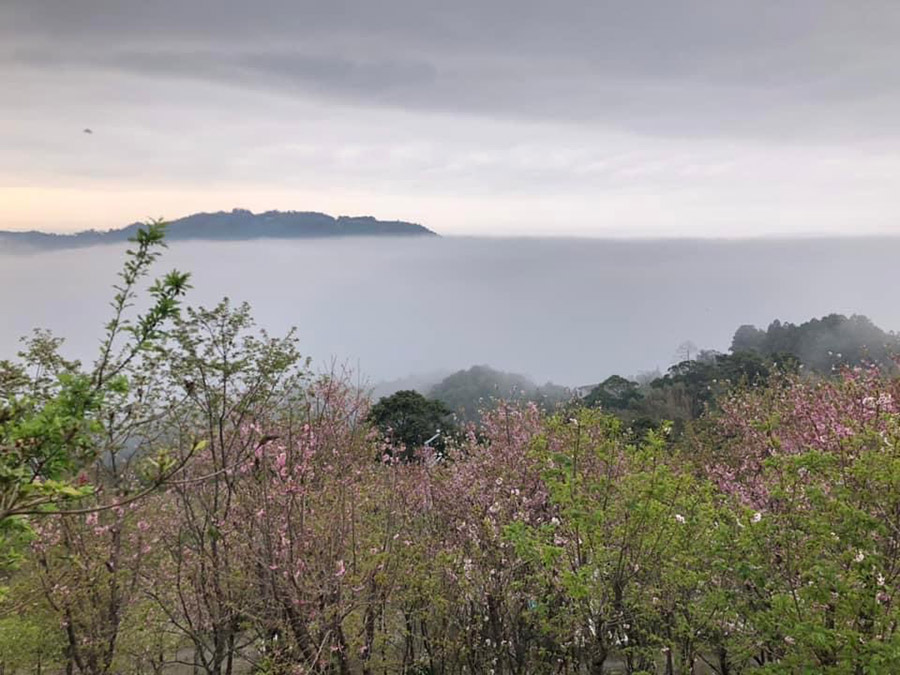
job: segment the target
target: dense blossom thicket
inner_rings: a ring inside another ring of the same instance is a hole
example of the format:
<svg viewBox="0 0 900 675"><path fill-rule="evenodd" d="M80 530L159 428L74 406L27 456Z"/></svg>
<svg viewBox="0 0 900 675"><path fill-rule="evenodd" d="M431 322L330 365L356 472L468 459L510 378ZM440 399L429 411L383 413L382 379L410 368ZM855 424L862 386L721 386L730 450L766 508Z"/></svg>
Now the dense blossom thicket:
<svg viewBox="0 0 900 675"><path fill-rule="evenodd" d="M856 369L829 380L791 376L731 392L719 401L718 411L675 438L665 425L640 437L602 409L574 408L552 415L532 405L501 405L440 450L397 448L368 422L369 402L347 373L312 378L298 356L292 336L277 340L255 331L247 307L223 304L179 313L151 356L136 358L121 370L126 379L79 434L100 449L64 483L83 487L41 511L16 515L18 560L6 567L5 597L0 606L0 666L4 672L163 673L176 666L202 673L518 673L900 673L900 448L900 383L876 370Z"/></svg>
<svg viewBox="0 0 900 675"><path fill-rule="evenodd" d="M871 372L855 371L836 381L789 380L729 397L721 416L677 445L667 442L665 429L636 445L617 420L593 409L549 417L533 407L503 407L488 416L482 429L437 457L402 463L364 422L367 402L343 377L327 377L304 383L263 371L280 345L270 342L251 362L237 356L241 375L212 360L196 372L218 379L183 399L166 442L177 452L187 452L201 437L206 442L178 478L147 498L105 510L36 520L30 554L12 579L0 644L7 669L69 665L75 673L158 672L173 662L189 663L203 672L476 673L599 672L603 666L627 672L898 672L900 660L896 590L900 571L900 465L897 384ZM92 500L116 504L115 492L102 489ZM230 377L247 378L242 384L229 393Z"/></svg>

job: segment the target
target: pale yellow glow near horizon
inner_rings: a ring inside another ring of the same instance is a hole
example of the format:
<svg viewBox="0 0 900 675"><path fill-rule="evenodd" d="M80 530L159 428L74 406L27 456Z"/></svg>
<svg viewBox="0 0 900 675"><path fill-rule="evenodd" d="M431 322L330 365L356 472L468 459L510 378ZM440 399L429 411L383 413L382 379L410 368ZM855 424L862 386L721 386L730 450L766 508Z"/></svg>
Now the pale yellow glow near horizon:
<svg viewBox="0 0 900 675"><path fill-rule="evenodd" d="M243 208L257 213L271 210L318 211L333 215L370 215L382 220L400 220L419 223L443 235L484 236L559 236L632 238L684 236L689 237L732 237L895 234L895 227L883 218L884 204L873 199L864 205L853 199L835 206L815 220L804 217L808 196L790 194L788 198L759 200L735 210L724 198L711 205L688 194L665 195L652 192L595 195L573 194L459 194L413 190L390 192L311 186L301 189L255 185L212 184L190 185L155 184L148 187L133 187L124 182L87 182L65 186L51 183L44 186L0 186L0 230L37 230L59 233L120 228L139 221L157 218L172 220L199 212L212 212ZM798 214L796 225L784 228L785 216ZM845 224L853 222L856 228L849 230Z"/></svg>
<svg viewBox="0 0 900 675"><path fill-rule="evenodd" d="M166 187L137 189L125 187L0 187L0 230L36 230L65 233L91 229L104 230L122 227L134 222L155 218L175 219L198 212L210 212L243 208L257 212L271 210L299 210L320 211L335 215L373 215L379 218L418 221L412 209L404 213L400 200L373 194L338 191L334 192L256 188L237 189L233 187L177 189Z"/></svg>
<svg viewBox="0 0 900 675"><path fill-rule="evenodd" d="M333 215L370 215L382 220L399 220L418 223L444 235L533 236L580 236L617 235L613 230L591 232L583 226L598 224L585 217L594 207L593 200L563 199L535 194L526 196L483 196L406 192L388 193L371 190L352 190L337 188L286 189L261 186L208 185L176 187L167 184L137 189L123 184L89 183L77 186L26 186L0 187L0 230L36 230L48 232L67 233L92 229L103 230L120 228L134 222L157 218L172 220L198 212L228 211L234 208L244 208L258 213L270 210L318 211ZM625 208L608 199L606 217L621 221ZM545 226L531 230L521 225L536 219ZM649 234L635 231L635 237Z"/></svg>

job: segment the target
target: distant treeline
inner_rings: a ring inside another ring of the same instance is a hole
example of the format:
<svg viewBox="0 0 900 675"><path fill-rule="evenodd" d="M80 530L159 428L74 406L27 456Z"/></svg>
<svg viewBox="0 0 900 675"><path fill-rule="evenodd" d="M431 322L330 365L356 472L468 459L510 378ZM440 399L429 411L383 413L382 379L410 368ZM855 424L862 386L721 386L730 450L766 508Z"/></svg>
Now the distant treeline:
<svg viewBox="0 0 900 675"><path fill-rule="evenodd" d="M900 353L900 335L880 329L867 317L860 315L845 316L840 314L831 314L819 319L814 319L798 325L774 320L765 331L750 325L744 325L737 329L731 343L731 353L750 352L772 357L782 354L792 355L805 367L820 373L828 373L843 366L854 366L871 363L884 367L892 367L892 357Z"/></svg>
<svg viewBox="0 0 900 675"><path fill-rule="evenodd" d="M483 412L494 409L499 401L536 403L542 410L550 411L577 401L578 405L601 408L621 418L639 435L665 421L674 421L676 431L716 405L717 399L737 386L758 386L768 382L773 375L810 373L828 376L848 367L873 366L885 371L895 370L893 357L900 354L900 335L880 329L866 316L831 314L798 325L775 320L765 330L749 325L741 325L734 334L729 352L683 347L679 350L683 358L663 373L656 372L637 379L615 374L595 385L572 389L549 382L540 386L524 375L500 371L482 364L456 372L412 397L408 391L394 403L413 407L404 409L407 416L427 415L430 421L426 426L432 430L442 418L445 430L458 423L478 422ZM425 440L414 434L408 440L413 443ZM428 400L440 402L435 408ZM385 405L390 410L393 404L389 400Z"/></svg>
<svg viewBox="0 0 900 675"><path fill-rule="evenodd" d="M641 430L654 427L664 420L675 421L677 428L715 406L717 399L736 386L760 386L776 374L810 373L829 376L846 368L873 367L886 371L895 371L894 357L900 354L900 336L880 329L866 316L832 314L797 325L775 319L765 331L748 324L740 326L734 334L729 354L710 350L700 350L670 367L664 375L640 383L615 374L591 389L583 401L590 406L598 406L623 418Z"/></svg>

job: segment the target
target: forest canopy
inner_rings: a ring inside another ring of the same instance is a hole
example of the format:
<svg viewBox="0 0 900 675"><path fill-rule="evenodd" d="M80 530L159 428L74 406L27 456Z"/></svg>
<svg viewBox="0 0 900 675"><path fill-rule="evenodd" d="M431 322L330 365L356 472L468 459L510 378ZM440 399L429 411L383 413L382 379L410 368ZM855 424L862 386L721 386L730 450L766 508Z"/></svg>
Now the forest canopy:
<svg viewBox="0 0 900 675"><path fill-rule="evenodd" d="M731 342L731 352L753 352L769 357L781 354L793 355L806 367L820 373L828 373L843 366L856 366L873 363L881 367L893 367L892 359L900 353L900 336L892 332L887 332L878 327L867 317L860 315L845 316L840 314L831 314L818 319L812 319L798 325L776 319L764 330L748 325L739 326Z"/></svg>

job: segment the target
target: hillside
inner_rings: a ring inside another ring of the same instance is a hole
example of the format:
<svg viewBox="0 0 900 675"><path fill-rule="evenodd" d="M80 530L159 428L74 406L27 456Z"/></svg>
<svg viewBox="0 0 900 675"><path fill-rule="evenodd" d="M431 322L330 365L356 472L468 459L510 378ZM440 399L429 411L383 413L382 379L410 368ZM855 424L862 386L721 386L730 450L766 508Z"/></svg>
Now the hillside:
<svg viewBox="0 0 900 675"><path fill-rule="evenodd" d="M441 402L454 412L464 421L475 421L481 418L481 411L492 409L498 400L535 402L549 408L571 398L571 392L567 389L549 382L541 386L521 374L498 371L486 365L477 365L465 370L457 371L436 384L427 391L428 396Z"/></svg>
<svg viewBox="0 0 900 675"><path fill-rule="evenodd" d="M765 331L748 324L739 327L732 340L731 352L745 351L754 352L768 357L780 354L789 354L795 357L806 367L821 373L829 373L841 366L855 366L871 363L884 367L889 367L900 352L900 337L895 333L884 331L873 323L868 317L860 315L845 316L840 314L831 314L818 319L812 319L799 325L774 320Z"/></svg>
<svg viewBox="0 0 900 675"><path fill-rule="evenodd" d="M422 225L400 221L381 221L369 216L332 216L318 212L272 211L256 214L244 209L234 209L229 212L199 213L170 221L166 238L171 241L190 240L216 240L235 241L265 238L312 238L374 236L439 236ZM43 249L72 248L125 241L135 233L141 223L134 223L123 228L104 231L89 230L71 234L60 234L32 231L24 232L0 231L0 242Z"/></svg>

